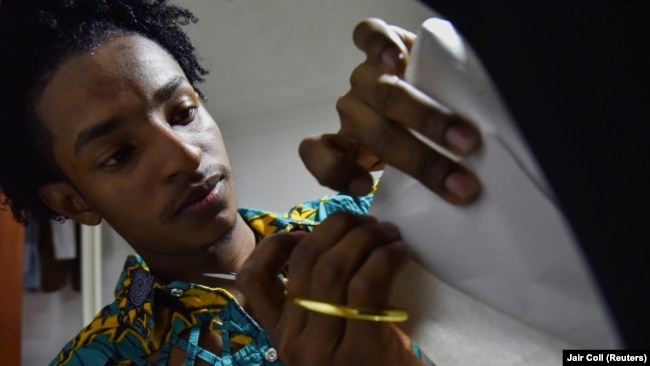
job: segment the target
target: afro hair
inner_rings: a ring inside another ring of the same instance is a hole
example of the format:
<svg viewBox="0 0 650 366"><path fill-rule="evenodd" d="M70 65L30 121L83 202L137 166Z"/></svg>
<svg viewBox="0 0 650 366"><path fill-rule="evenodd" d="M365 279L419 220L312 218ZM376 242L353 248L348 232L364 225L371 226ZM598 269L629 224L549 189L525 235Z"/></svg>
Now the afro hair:
<svg viewBox="0 0 650 366"><path fill-rule="evenodd" d="M91 50L103 40L126 34L138 34L155 41L174 57L195 89L207 72L199 64L194 47L182 27L198 19L188 10L168 4L166 0L3 0L0 4L0 192L5 195L5 202L0 202L0 206L8 205L17 222L26 223L29 219L46 217L64 219L42 203L37 190L45 183L65 179L51 157L52 141L49 133L34 113L34 106L48 78L63 61L75 54Z"/></svg>

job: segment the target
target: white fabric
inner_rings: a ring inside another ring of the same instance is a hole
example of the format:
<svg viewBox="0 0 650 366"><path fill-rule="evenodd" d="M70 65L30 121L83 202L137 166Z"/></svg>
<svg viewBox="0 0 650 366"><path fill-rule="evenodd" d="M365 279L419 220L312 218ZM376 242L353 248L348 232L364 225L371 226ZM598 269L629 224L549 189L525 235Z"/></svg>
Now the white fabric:
<svg viewBox="0 0 650 366"><path fill-rule="evenodd" d="M615 348L619 342L600 296L563 216L554 203L552 195L480 62L450 23L444 19L432 18L424 23L413 48L406 75L408 81L446 107L476 123L484 139L481 150L468 159L460 160L479 176L483 185L482 195L476 203L466 207L451 206L414 179L389 166L385 172L369 213L380 218L397 223L406 241L411 244L417 260L426 270L412 267L407 280L400 283L400 301L413 315L410 330L425 352L439 365L558 365L561 361L561 350L572 345L582 348Z"/></svg>

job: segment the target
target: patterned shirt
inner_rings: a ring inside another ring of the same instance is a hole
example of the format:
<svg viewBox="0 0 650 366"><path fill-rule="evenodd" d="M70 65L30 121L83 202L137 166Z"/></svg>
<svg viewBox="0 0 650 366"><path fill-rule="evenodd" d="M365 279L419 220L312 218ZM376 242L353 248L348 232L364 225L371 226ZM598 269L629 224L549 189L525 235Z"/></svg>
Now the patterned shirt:
<svg viewBox="0 0 650 366"><path fill-rule="evenodd" d="M278 366L282 364L267 334L244 310L230 293L223 289L178 281L164 283L155 278L142 258L136 255L128 257L116 287L114 301L99 312L91 322L72 340L66 345L50 366L125 365L166 365L172 345L186 350L186 366L192 366L196 360L200 359L212 365L244 365L248 366L269 365ZM239 213L253 230L258 240L276 232L300 230L309 231L333 212L340 211L367 213L373 195L353 198L345 195L334 195L300 204L283 214L244 208L239 209ZM199 332L207 330L219 334L222 342L221 355L216 355L198 345Z"/></svg>

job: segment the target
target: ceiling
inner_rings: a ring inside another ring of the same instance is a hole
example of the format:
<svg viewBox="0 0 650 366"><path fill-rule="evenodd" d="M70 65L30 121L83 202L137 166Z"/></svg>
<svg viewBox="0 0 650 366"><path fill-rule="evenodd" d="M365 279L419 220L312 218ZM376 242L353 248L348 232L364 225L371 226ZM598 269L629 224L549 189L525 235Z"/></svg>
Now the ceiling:
<svg viewBox="0 0 650 366"><path fill-rule="evenodd" d="M203 64L210 72L202 89L208 99L208 108L226 135L253 130L271 115L280 111L317 103L331 103L333 114L335 99L348 88L348 79L352 70L365 56L352 45L351 34L354 27L363 18L378 17L407 29L416 30L418 25L433 14L417 0L176 0L172 2L191 9L199 19L199 23L187 27L188 32L194 41ZM284 121L284 123L297 123L300 121Z"/></svg>

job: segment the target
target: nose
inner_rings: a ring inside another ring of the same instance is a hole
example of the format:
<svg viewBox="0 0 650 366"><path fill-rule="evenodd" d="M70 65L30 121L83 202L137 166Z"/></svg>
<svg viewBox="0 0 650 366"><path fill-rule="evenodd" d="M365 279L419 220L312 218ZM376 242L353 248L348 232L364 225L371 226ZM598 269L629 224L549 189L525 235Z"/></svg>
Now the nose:
<svg viewBox="0 0 650 366"><path fill-rule="evenodd" d="M180 132L167 126L159 128L156 151L155 152L159 157L162 176L167 181L175 179L179 176L195 173L199 167L202 157L202 151L200 147L192 143L190 137L187 133Z"/></svg>

